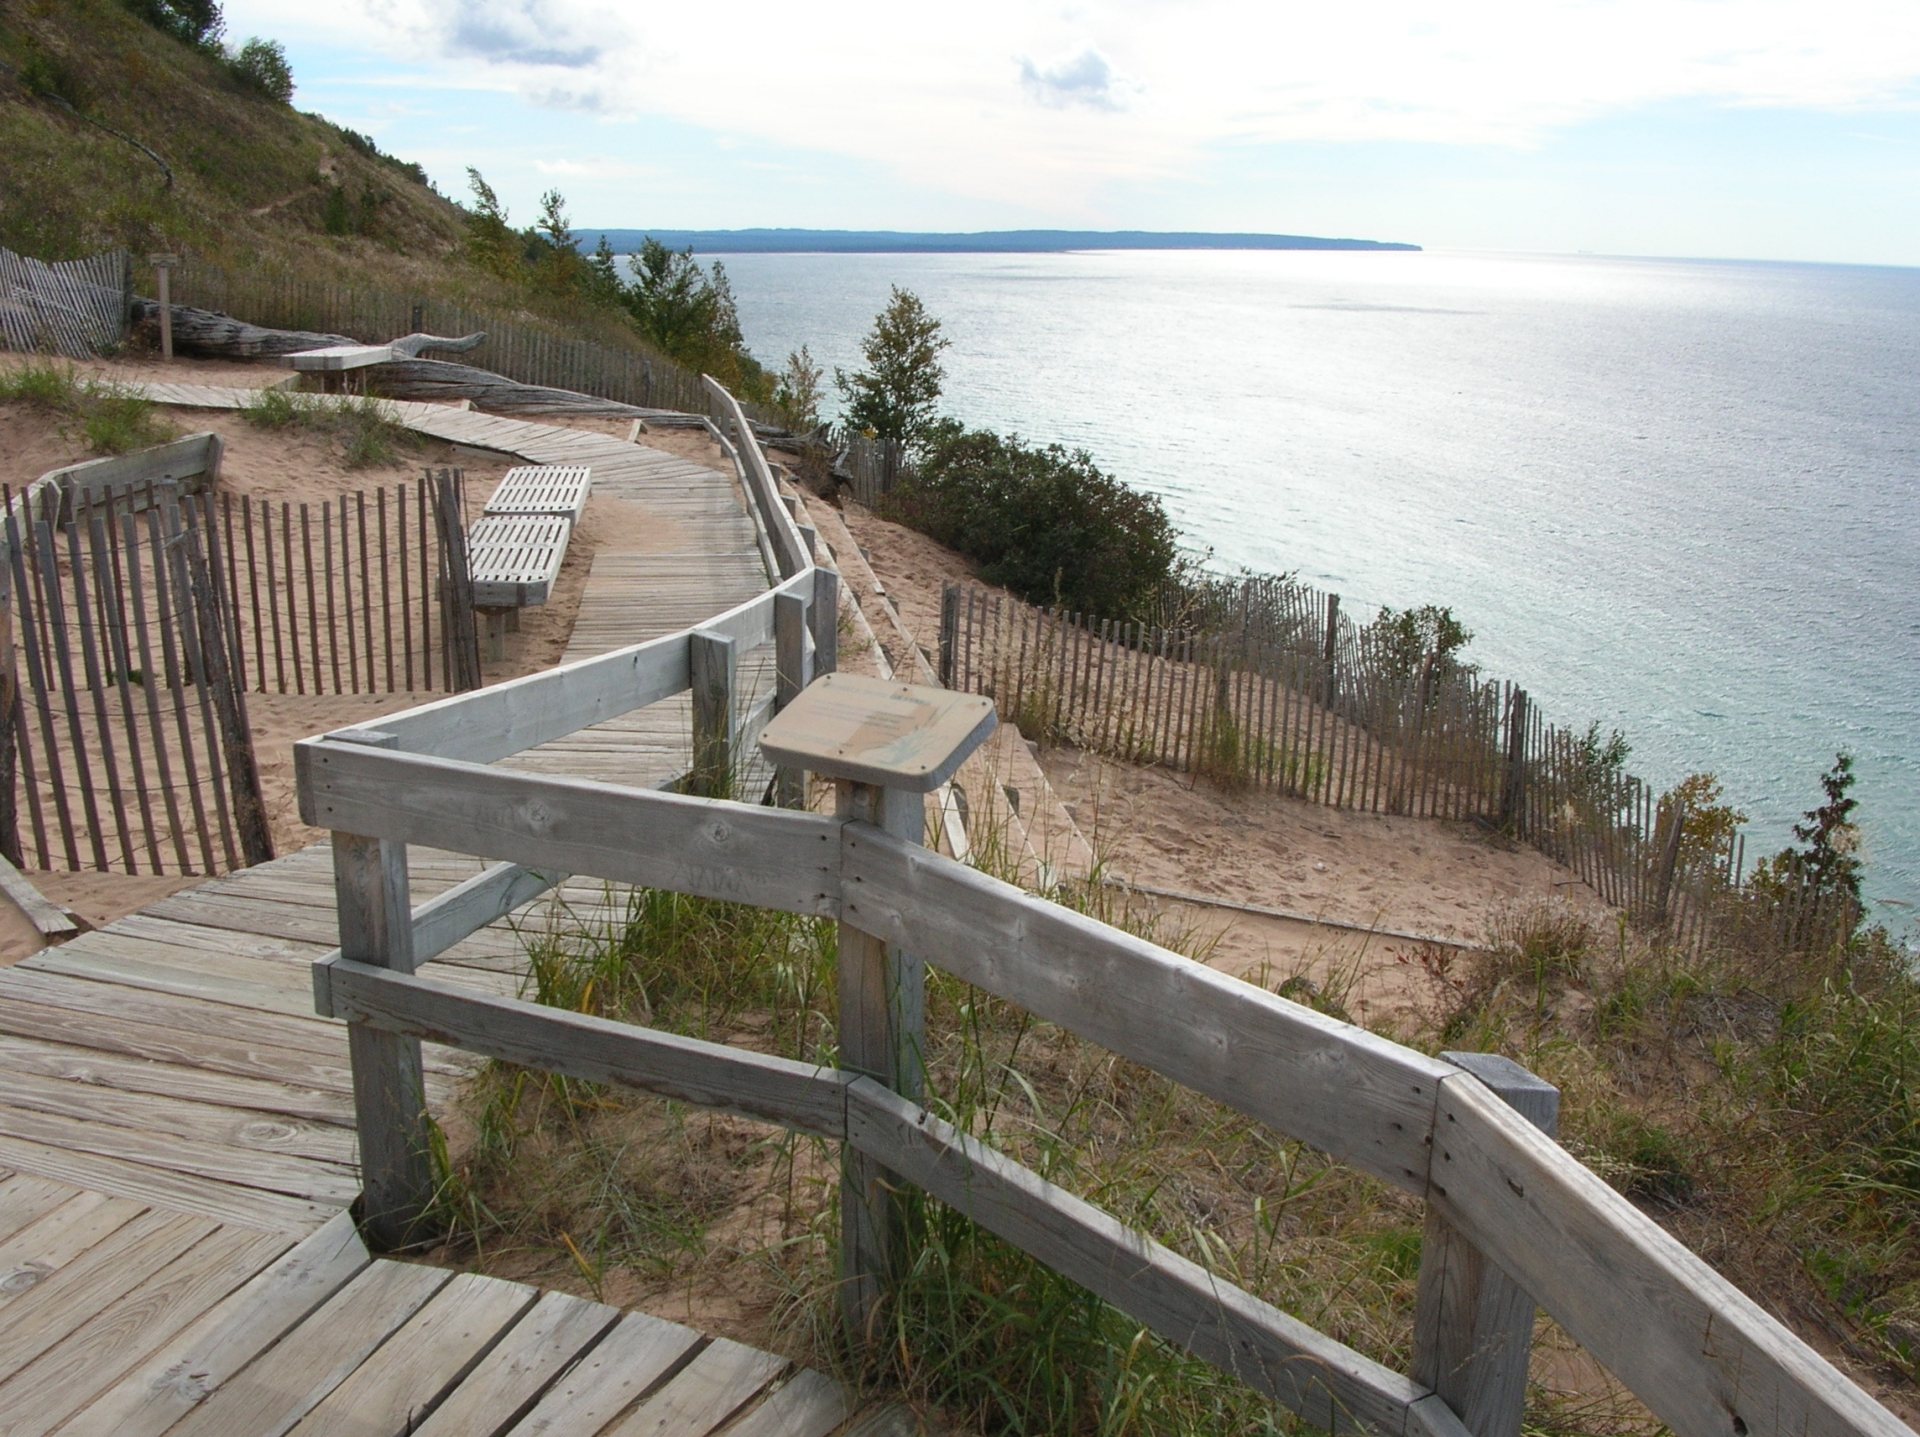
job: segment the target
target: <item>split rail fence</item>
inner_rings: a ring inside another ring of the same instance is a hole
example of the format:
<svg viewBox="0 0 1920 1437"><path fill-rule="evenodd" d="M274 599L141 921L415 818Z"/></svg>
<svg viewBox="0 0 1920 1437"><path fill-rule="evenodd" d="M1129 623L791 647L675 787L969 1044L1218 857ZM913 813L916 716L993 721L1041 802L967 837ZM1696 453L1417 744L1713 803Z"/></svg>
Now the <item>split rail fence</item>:
<svg viewBox="0 0 1920 1437"><path fill-rule="evenodd" d="M422 1038L550 1072L633 1088L782 1125L842 1145L850 1185L843 1192L842 1278L854 1327L911 1259L889 1207L902 1184L914 1184L1325 1430L1488 1437L1518 1434L1536 1301L1682 1437L1911 1437L1901 1423L1537 1129L1552 1120L1551 1089L1498 1062L1471 1070L1398 1046L1049 903L922 848L893 789L840 818L499 769L492 760L691 688L698 756L715 650L775 638L790 683L830 667L836 588L810 567L702 627L306 742L298 752L303 818L332 831L342 948L315 966L317 1009L349 1022L366 1216L377 1241L403 1241L431 1204L430 1120L420 1107ZM1413 1373L1399 1374L1198 1266L932 1114L899 1064L862 1064L853 1035L910 1056L923 961L1340 1159L1426 1202ZM833 1070L440 983L416 970L456 941L574 873L840 921L842 1062ZM410 903L405 845L442 845L451 831L495 866L419 909Z"/></svg>
<svg viewBox="0 0 1920 1437"><path fill-rule="evenodd" d="M1113 620L1033 605L968 586L948 586L943 596L939 663L946 686L991 696L1028 737L1065 740L1094 751L1349 810L1481 822L1509 832L1569 868L1637 923L1663 928L1684 946L1732 936L1776 954L1827 946L1851 933L1858 916L1851 905L1810 889L1756 898L1743 889L1744 837L1716 850L1686 834L1685 813L1596 752L1585 734L1550 723L1524 689L1427 656L1396 655L1343 612L1338 595L1256 576L1203 592L1200 613L1168 625Z"/></svg>

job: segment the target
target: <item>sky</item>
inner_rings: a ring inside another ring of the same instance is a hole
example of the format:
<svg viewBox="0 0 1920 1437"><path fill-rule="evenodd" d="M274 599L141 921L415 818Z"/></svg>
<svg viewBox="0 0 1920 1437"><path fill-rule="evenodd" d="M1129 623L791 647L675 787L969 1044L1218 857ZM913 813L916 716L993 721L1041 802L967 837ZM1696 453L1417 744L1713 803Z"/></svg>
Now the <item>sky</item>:
<svg viewBox="0 0 1920 1437"><path fill-rule="evenodd" d="M1433 248L1920 264L1920 0L1369 0L1362 4L1173 0L936 4L898 0L652 5L616 0L224 0L229 41L260 35L284 43L298 85L295 104L370 135L386 150L422 164L443 193L468 198L467 167L478 167L519 224L535 220L543 193L559 190L576 228L1140 229L1280 232L1409 241Z"/></svg>

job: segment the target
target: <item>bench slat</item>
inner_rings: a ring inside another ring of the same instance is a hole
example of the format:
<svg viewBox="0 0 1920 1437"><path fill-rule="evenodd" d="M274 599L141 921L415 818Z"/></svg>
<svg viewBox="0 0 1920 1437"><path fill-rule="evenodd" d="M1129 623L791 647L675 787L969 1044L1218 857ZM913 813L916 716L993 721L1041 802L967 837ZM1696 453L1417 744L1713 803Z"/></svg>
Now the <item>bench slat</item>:
<svg viewBox="0 0 1920 1437"><path fill-rule="evenodd" d="M485 511L487 515L538 515L561 516L577 522L583 513L591 488L591 470L590 466L545 465L517 467L509 470L486 502Z"/></svg>
<svg viewBox="0 0 1920 1437"><path fill-rule="evenodd" d="M476 608L518 608L544 604L549 598L567 549L572 527L572 520L556 516L486 515L472 525L468 535L469 560Z"/></svg>

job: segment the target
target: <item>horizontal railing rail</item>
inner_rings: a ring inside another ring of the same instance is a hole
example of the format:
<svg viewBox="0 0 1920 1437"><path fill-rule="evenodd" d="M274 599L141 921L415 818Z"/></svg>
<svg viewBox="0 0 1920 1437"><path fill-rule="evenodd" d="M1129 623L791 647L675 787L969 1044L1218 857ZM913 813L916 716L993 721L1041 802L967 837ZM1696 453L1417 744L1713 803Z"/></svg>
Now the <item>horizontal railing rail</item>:
<svg viewBox="0 0 1920 1437"><path fill-rule="evenodd" d="M432 1199L418 1044L435 1040L532 1068L623 1085L775 1123L844 1145L895 1179L916 1185L1319 1426L1438 1436L1517 1433L1535 1302L1686 1437L1895 1437L1907 1428L1562 1149L1471 1072L1264 992L921 848L895 821L865 822L855 804L833 817L493 768L486 761L694 685L702 633L760 634L775 605L817 627L823 595L805 572L706 627L301 743L298 756L302 819L333 830L342 948L314 969L318 1009L349 1022L369 1231L380 1242L403 1239ZM451 986L414 972L419 964L551 884L572 874L840 920L844 972L849 932L903 951L1427 1201L1413 1376L1399 1374L1183 1258L859 1071L829 1069ZM496 865L427 905L411 905L404 845L445 841ZM886 1279L885 1268L847 1273L849 1283Z"/></svg>

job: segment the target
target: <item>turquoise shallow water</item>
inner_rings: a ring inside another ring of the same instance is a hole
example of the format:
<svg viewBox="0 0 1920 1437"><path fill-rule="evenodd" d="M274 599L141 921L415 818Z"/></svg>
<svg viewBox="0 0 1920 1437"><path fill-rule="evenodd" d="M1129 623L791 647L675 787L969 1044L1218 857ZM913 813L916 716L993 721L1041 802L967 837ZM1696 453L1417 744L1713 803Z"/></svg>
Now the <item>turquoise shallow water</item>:
<svg viewBox="0 0 1920 1437"><path fill-rule="evenodd" d="M728 256L748 346L771 362L805 341L828 366L856 364L858 342L896 282L917 291L951 337L945 407L965 420L1086 447L1119 477L1162 494L1183 529L1222 565L1293 571L1360 604L1446 603L1476 632L1470 655L1492 673L1521 680L1558 721L1620 726L1633 741L1633 769L1663 785L1693 770L1714 769L1751 816L1750 853L1780 846L1838 747L1856 754L1871 894L1898 929L1920 911L1920 494L1920 270L1532 256L1165 252L1015 256Z"/></svg>

